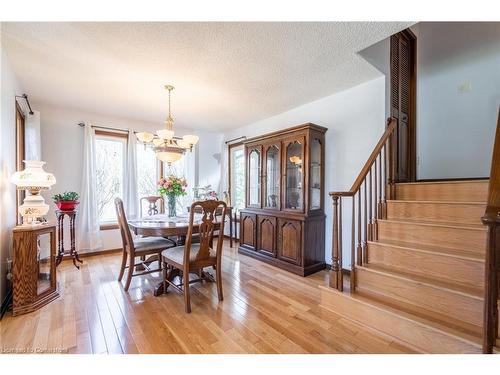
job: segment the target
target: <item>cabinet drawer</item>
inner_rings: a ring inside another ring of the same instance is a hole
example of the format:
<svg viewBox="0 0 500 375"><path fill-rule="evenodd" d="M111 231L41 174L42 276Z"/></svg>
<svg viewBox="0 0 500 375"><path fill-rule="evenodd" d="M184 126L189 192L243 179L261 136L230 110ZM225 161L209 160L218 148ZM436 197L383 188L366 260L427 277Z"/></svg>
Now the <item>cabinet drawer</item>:
<svg viewBox="0 0 500 375"><path fill-rule="evenodd" d="M295 264L300 265L301 263L302 235L302 222L298 220L293 220L278 218L278 236L277 257L282 260Z"/></svg>
<svg viewBox="0 0 500 375"><path fill-rule="evenodd" d="M257 231L257 250L262 253L271 256L276 257L276 240L277 234L276 221L276 217L264 215L258 215L257 222L258 222Z"/></svg>

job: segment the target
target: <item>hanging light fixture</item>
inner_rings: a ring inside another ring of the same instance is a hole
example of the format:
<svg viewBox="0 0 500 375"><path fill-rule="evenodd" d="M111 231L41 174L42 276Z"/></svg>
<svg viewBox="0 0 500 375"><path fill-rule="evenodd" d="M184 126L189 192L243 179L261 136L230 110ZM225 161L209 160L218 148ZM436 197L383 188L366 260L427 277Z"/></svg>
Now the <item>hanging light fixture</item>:
<svg viewBox="0 0 500 375"><path fill-rule="evenodd" d="M136 133L137 139L145 145L152 143L158 160L168 163L168 165L180 159L184 154L188 150L192 151L193 146L197 144L199 140L199 137L195 135L186 135L181 138L174 135L173 126L174 121L171 112L171 93L175 88L171 85L166 85L164 89L168 90L168 116L165 122L165 129L158 130L155 135L151 133L147 132Z"/></svg>

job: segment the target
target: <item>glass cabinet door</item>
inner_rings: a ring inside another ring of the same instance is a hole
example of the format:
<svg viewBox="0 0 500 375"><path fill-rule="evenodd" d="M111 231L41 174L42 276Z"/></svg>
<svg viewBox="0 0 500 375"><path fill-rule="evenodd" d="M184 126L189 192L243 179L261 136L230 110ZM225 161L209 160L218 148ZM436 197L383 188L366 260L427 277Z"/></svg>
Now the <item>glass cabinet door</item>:
<svg viewBox="0 0 500 375"><path fill-rule="evenodd" d="M303 170L304 152L303 148L304 144L304 139L296 140L285 143L285 175L285 209L302 210L303 208Z"/></svg>
<svg viewBox="0 0 500 375"><path fill-rule="evenodd" d="M280 170L280 146L276 145L271 145L266 149L265 154L265 166L266 170L265 191L265 199L264 204L266 208L279 209L280 207L280 183L281 179Z"/></svg>
<svg viewBox="0 0 500 375"><path fill-rule="evenodd" d="M43 294L54 287L53 282L54 279L53 274L55 271L55 266L53 256L51 250L52 241L54 241L52 233L44 233L36 236L36 245L37 251L36 256L37 278L36 277L37 285L37 295Z"/></svg>
<svg viewBox="0 0 500 375"><path fill-rule="evenodd" d="M321 177L322 165L322 148L321 142L318 138L314 138L311 143L310 156L311 154L310 163L310 182L309 186L310 190L310 210L321 209L321 183L322 175Z"/></svg>
<svg viewBox="0 0 500 375"><path fill-rule="evenodd" d="M256 206L260 207L261 201L261 153L260 149L255 148L249 150L248 159L248 206Z"/></svg>

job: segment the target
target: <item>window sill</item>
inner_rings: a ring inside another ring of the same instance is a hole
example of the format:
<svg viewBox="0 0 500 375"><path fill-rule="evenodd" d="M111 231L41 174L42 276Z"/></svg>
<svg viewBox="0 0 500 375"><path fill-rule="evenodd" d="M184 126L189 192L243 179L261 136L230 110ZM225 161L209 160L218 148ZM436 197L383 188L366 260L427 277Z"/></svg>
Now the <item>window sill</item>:
<svg viewBox="0 0 500 375"><path fill-rule="evenodd" d="M116 223L105 223L107 224L102 224L100 225L100 229L101 231L108 230L112 230L119 229L119 225Z"/></svg>

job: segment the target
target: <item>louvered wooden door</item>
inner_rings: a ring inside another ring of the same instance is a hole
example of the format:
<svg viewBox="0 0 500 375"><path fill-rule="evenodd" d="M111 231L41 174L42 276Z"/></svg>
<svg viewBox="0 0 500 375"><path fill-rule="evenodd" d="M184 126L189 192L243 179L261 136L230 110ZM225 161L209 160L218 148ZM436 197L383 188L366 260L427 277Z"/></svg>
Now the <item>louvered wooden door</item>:
<svg viewBox="0 0 500 375"><path fill-rule="evenodd" d="M415 181L416 177L416 142L415 119L415 93L416 76L415 65L415 46L416 42L415 37L409 30L405 30L397 34L391 36L390 55L391 73L391 116L397 119L398 125L391 154L393 158L394 172L394 178L396 182L406 182Z"/></svg>

